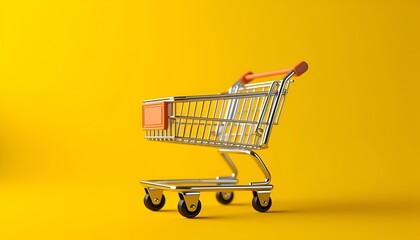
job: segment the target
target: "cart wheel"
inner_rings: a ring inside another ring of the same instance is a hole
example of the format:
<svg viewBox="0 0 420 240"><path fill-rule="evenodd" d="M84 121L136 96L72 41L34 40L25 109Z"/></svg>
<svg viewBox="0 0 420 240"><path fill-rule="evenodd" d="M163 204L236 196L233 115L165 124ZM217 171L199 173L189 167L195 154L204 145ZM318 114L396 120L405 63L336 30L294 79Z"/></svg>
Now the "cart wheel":
<svg viewBox="0 0 420 240"><path fill-rule="evenodd" d="M165 204L166 200L165 201L165 197L162 193L162 196L159 204L154 204L149 194L146 194L144 198L144 204L149 210L156 211L160 210Z"/></svg>
<svg viewBox="0 0 420 240"><path fill-rule="evenodd" d="M261 212L265 212L269 210L272 204L271 196L269 199L267 206L262 206L259 199L257 195L255 194L254 198L253 196L252 204L253 208L257 211Z"/></svg>
<svg viewBox="0 0 420 240"><path fill-rule="evenodd" d="M201 203L199 199L198 202L198 203L195 209L195 211L189 211L187 208L186 203L184 199L181 199L178 204L178 210L181 215L188 218L192 218L196 216L200 213L201 209Z"/></svg>
<svg viewBox="0 0 420 240"><path fill-rule="evenodd" d="M232 192L217 192L216 195L217 200L222 204L226 205L230 203L230 201L231 203L234 197L234 193Z"/></svg>

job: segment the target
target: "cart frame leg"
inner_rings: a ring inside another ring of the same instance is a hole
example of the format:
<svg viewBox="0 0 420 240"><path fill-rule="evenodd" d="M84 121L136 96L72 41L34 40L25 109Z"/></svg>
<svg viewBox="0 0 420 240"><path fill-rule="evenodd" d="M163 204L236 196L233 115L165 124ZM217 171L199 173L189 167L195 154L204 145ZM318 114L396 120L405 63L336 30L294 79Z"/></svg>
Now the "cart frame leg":
<svg viewBox="0 0 420 240"><path fill-rule="evenodd" d="M188 210L192 212L196 211L196 209L198 205L200 194L200 192L180 192L179 195L180 199L183 199L185 202Z"/></svg>
<svg viewBox="0 0 420 240"><path fill-rule="evenodd" d="M271 191L267 191L264 190L260 191L253 191L253 195L258 197L259 203L260 201L261 206L266 207L269 203L270 195Z"/></svg>
<svg viewBox="0 0 420 240"><path fill-rule="evenodd" d="M260 182L251 182L248 184L253 185L267 185L270 183L271 179L271 175L268 169L264 163L261 157L255 152L251 150L243 149L219 149L219 150L225 158L233 170L232 177L233 175L237 176L237 170L233 162L228 155L228 153L233 153L244 154L248 155L252 158L253 158L258 167L262 172L263 173L265 178L264 181Z"/></svg>
<svg viewBox="0 0 420 240"><path fill-rule="evenodd" d="M152 203L155 205L159 205L162 199L163 194L163 190L162 189L152 188L145 188L146 194L149 194L152 200Z"/></svg>
<svg viewBox="0 0 420 240"><path fill-rule="evenodd" d="M237 179L238 173L238 171L234 163L226 152L220 151L221 155L226 162L230 168L232 172L230 176L219 176L215 179Z"/></svg>

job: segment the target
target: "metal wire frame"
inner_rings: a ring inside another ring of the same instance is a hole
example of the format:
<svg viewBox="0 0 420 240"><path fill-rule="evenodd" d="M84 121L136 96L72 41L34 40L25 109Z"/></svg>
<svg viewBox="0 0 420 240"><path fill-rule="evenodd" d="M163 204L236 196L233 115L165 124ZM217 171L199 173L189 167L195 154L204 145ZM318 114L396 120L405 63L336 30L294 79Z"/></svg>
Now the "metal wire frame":
<svg viewBox="0 0 420 240"><path fill-rule="evenodd" d="M278 123L288 89L291 81L287 75L283 80L241 85L232 91L225 93L214 95L206 95L174 97L144 101L148 103L162 101L168 102L168 128L165 130L146 130L145 135L146 139L151 140L172 142L228 148L259 149L268 147L269 136L271 131L272 125Z"/></svg>

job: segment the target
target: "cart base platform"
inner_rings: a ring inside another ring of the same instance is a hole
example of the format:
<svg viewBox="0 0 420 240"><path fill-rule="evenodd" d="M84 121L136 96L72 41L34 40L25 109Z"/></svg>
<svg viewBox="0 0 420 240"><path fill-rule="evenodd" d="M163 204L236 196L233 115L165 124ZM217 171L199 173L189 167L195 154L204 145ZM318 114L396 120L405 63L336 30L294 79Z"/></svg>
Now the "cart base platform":
<svg viewBox="0 0 420 240"><path fill-rule="evenodd" d="M211 178L191 179L176 179L154 180L143 180L139 182L145 187L146 194L144 198L144 203L147 208L153 211L158 211L165 205L165 197L162 191L169 191L178 192L180 199L178 206L179 213L185 217L190 218L197 216L201 209L201 203L199 199L200 192L216 192L216 197L219 202L223 204L229 204L233 199L234 191L252 191L253 195L252 205L256 211L263 212L268 211L272 202L270 196L273 185L269 184L271 176L267 168L258 154L250 150L238 149L220 149L221 154L231 168L232 172L231 176ZM265 176L264 182L251 182L248 184L238 184L236 167L228 154L230 153L247 154L255 160L258 166Z"/></svg>

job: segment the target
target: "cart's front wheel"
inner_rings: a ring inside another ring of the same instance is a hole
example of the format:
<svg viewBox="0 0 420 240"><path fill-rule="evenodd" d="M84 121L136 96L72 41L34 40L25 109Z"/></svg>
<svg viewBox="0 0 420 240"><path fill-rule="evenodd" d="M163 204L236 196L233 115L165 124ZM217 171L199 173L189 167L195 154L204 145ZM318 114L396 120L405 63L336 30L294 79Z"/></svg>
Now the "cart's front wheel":
<svg viewBox="0 0 420 240"><path fill-rule="evenodd" d="M160 210L165 204L166 200L165 199L165 195L164 197L163 193L159 203L157 204L155 204L149 194L146 194L144 198L144 204L149 210L156 211ZM156 203L156 200L155 201Z"/></svg>
<svg viewBox="0 0 420 240"><path fill-rule="evenodd" d="M217 200L222 204L226 205L230 203L231 202L232 202L234 195L234 193L232 192L217 192L216 195Z"/></svg>
<svg viewBox="0 0 420 240"><path fill-rule="evenodd" d="M195 205L195 210L193 211L188 210L186 203L184 199L181 199L178 204L178 210L181 215L188 218L192 218L196 216L200 213L201 209L201 203L199 199L198 202L196 206Z"/></svg>
<svg viewBox="0 0 420 240"><path fill-rule="evenodd" d="M264 207L260 202L260 200L256 194L255 195L252 201L252 205L255 210L261 212L265 212L269 210L272 204L272 202L271 197L270 197Z"/></svg>

